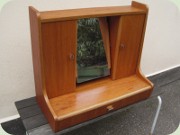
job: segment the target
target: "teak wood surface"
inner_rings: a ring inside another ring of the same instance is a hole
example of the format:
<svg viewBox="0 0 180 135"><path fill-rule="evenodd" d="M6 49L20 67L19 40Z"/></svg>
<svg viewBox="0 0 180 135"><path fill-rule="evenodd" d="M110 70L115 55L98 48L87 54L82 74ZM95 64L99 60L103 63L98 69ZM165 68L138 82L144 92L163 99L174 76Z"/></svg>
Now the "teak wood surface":
<svg viewBox="0 0 180 135"><path fill-rule="evenodd" d="M53 11L40 12L30 6L29 8L31 32L32 50L34 74L37 101L50 124L53 130L56 132L63 129L99 116L145 99L149 97L153 89L153 85L142 73L140 69L140 61L142 50L145 31L147 19L148 9L146 5L133 1L131 6L105 7L101 7L81 9L77 9ZM77 20L83 18L90 18L92 17L100 18L100 26L109 66L111 70L111 75L105 78L99 79L78 85L76 83L77 72L76 65L77 32Z"/></svg>
<svg viewBox="0 0 180 135"><path fill-rule="evenodd" d="M131 14L129 15L136 14L145 14L146 12L146 11L140 8L138 8L130 6L116 6L112 7L103 7L87 8L75 9L67 10L49 11L41 12L41 22L50 22L66 20L75 20L83 18L103 17L111 16L126 15Z"/></svg>
<svg viewBox="0 0 180 135"><path fill-rule="evenodd" d="M45 83L44 71L42 59L43 59L42 54L42 49L41 51L42 46L41 37L41 30L40 15L38 11L32 7L29 8L30 22L31 35L32 51L33 65L34 73L35 85L36 93L36 97L37 101L41 108L44 113L45 111L45 115L52 128L54 131L56 130L55 125L55 120L57 117L51 106L46 92Z"/></svg>
<svg viewBox="0 0 180 135"><path fill-rule="evenodd" d="M95 81L90 82L83 85L77 86L77 87L76 91L71 93L50 99L50 105L51 103L53 109L58 117L59 120L63 119L91 110L95 109L102 106L107 105L114 102L124 98L129 97L138 93L140 93L146 90L151 88L148 83L147 83L142 80L137 76L134 75L129 77L112 81L109 77Z"/></svg>
<svg viewBox="0 0 180 135"><path fill-rule="evenodd" d="M64 21L62 22L55 22L42 24L42 42L43 46L42 47L43 55L43 59L44 69L46 89L48 97L51 98L74 91L76 87L76 50L77 36L76 38L77 32L76 21ZM53 88L53 93L52 91Z"/></svg>
<svg viewBox="0 0 180 135"><path fill-rule="evenodd" d="M121 27L120 34L119 38L120 38L119 46L117 48L118 54L116 63L117 63L116 71L115 76L116 79L124 77L135 74L137 66L137 62L139 54L140 49L140 45L142 34L145 17L145 15L130 15L126 16L122 16L121 19L121 25L123 25L119 27Z"/></svg>
<svg viewBox="0 0 180 135"><path fill-rule="evenodd" d="M109 70L111 67L111 59L110 48L110 44L109 33L108 18L106 17L100 17L99 19L98 17L99 21L100 29L102 34L102 38L103 40L105 52L108 66Z"/></svg>

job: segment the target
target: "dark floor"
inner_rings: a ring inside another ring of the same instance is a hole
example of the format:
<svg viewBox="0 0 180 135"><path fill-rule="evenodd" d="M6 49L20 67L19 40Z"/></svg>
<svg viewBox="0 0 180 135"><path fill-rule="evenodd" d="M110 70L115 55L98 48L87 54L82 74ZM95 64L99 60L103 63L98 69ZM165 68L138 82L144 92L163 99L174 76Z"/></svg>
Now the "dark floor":
<svg viewBox="0 0 180 135"><path fill-rule="evenodd" d="M17 135L26 135L26 131L24 126L20 118L18 119L17 119L7 122L1 124L4 130L10 134Z"/></svg>
<svg viewBox="0 0 180 135"><path fill-rule="evenodd" d="M29 135L149 135L150 131L155 114L157 107L157 97L159 94L162 98L162 107L160 113L155 130L155 135L166 135L174 132L179 125L180 119L180 67L148 78L155 84L154 90L150 98L146 100L127 107L119 110L98 118L92 120L78 125L55 134L52 131L47 122L36 103L35 98L31 98L27 100L21 101L16 103L16 106L21 116L21 118L13 121L2 124L2 127L8 132L12 134L19 135L25 135L25 130L23 126L24 125ZM30 106L26 109L25 106ZM28 109L32 110L34 111L28 111ZM21 123L22 118L23 124Z"/></svg>

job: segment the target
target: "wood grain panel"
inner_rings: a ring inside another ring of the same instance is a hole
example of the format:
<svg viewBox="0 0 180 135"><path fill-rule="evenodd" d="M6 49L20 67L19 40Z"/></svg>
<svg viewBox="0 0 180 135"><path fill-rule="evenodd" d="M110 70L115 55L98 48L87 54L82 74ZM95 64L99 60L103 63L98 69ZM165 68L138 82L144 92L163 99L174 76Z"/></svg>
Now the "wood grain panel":
<svg viewBox="0 0 180 135"><path fill-rule="evenodd" d="M64 21L66 22L45 23L42 24L42 38L43 44L42 48L43 52L43 61L45 74L46 90L49 98L51 98L74 91L76 86L76 62L77 34L76 21Z"/></svg>
<svg viewBox="0 0 180 135"><path fill-rule="evenodd" d="M122 26L121 23L121 16L115 16L113 17L109 17L108 19L110 31L110 43L111 59L111 77L114 81L116 78L117 62L118 54L119 42L120 42L121 26Z"/></svg>
<svg viewBox="0 0 180 135"><path fill-rule="evenodd" d="M37 10L32 7L30 7L29 10L30 23L31 35L32 52L33 63L34 75L35 84L36 94L38 96L42 95L43 87L43 81L42 76L41 63L40 46L40 41L41 43L39 36L40 38L40 24L39 17L40 19L40 14Z"/></svg>
<svg viewBox="0 0 180 135"><path fill-rule="evenodd" d="M58 131L72 126L86 121L108 113L113 111L124 107L137 102L143 100L147 99L150 95L152 91L152 89L150 89L145 91L144 91L135 95L130 96L132 97L125 98L113 103L105 105L106 106L102 106L93 110L88 111L82 114L79 114L72 117L66 118L62 120L56 122L56 131ZM107 107L112 105L114 108L114 109L110 111L107 110Z"/></svg>
<svg viewBox="0 0 180 135"><path fill-rule="evenodd" d="M110 47L109 32L109 27L107 17L102 17L98 18L99 20L100 28L101 32L104 45L106 57L108 65L109 70L111 67L111 62Z"/></svg>
<svg viewBox="0 0 180 135"><path fill-rule="evenodd" d="M86 112L110 103L120 100L120 99L129 97L151 88L147 83L142 80L135 75L127 78L120 79L113 81L109 78L102 79L100 80L94 81L78 86L75 92L64 95L50 99L50 103L51 103L53 109L58 117L58 121L59 120L75 115Z"/></svg>
<svg viewBox="0 0 180 135"><path fill-rule="evenodd" d="M41 21L44 22L53 22L65 20L74 20L78 19L87 18L101 17L114 16L128 14L137 14L144 13L146 12L142 9L136 8L137 7L125 6L115 6L111 7L98 7L90 8L72 9L65 10L49 11L41 12Z"/></svg>
<svg viewBox="0 0 180 135"><path fill-rule="evenodd" d="M49 122L53 130L54 128L55 130L55 121L56 116L49 103L49 101L47 97L44 78L44 70L42 62L42 52L41 47L42 49L41 31L40 14L37 10L32 7L29 7L30 26L31 31L31 35L32 53L33 63L34 75L35 85L36 95L36 99L41 108Z"/></svg>
<svg viewBox="0 0 180 135"><path fill-rule="evenodd" d="M135 74L137 68L137 64L139 56L142 35L145 18L145 15L129 15L125 16L122 16L121 19L121 30L119 46L118 51L117 65L116 74L116 79L132 75L133 74Z"/></svg>
<svg viewBox="0 0 180 135"><path fill-rule="evenodd" d="M148 6L147 5L136 1L132 1L131 6L145 11L146 12L146 16L148 12Z"/></svg>
<svg viewBox="0 0 180 135"><path fill-rule="evenodd" d="M139 55L137 63L136 74L143 79L148 83L149 83L149 84L153 89L154 85L154 84L146 78L142 72L140 67L141 57L143 45L144 39L146 28L148 16L148 13L149 9L147 5L143 4L138 2L132 1L132 6L138 8L142 9L146 11L144 25L143 24L143 29L141 41L140 45L139 49L140 47Z"/></svg>

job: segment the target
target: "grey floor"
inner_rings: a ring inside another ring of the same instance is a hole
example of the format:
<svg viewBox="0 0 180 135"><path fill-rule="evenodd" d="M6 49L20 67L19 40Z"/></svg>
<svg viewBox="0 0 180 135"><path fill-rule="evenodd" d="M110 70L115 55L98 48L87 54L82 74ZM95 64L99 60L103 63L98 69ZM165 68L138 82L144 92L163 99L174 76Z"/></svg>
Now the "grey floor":
<svg viewBox="0 0 180 135"><path fill-rule="evenodd" d="M157 96L160 95L162 99L162 106L155 130L155 135L166 135L174 132L179 125L180 119L180 67L148 78L155 84L154 90L150 98L144 101L140 102L119 110L98 118L92 120L75 126L64 130L55 134L51 129L49 125L38 107L34 97L32 98L17 102L16 105L19 112L24 125L29 135L148 135L150 132L152 124L155 114L157 107ZM28 106L28 108L25 107Z"/></svg>

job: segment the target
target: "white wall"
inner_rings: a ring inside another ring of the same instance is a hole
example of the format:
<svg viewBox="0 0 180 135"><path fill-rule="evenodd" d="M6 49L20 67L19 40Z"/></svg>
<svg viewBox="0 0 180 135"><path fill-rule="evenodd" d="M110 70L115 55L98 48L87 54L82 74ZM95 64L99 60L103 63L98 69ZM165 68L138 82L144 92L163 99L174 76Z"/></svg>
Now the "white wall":
<svg viewBox="0 0 180 135"><path fill-rule="evenodd" d="M45 10L62 9L69 9L83 7L115 6L118 5L126 5L130 4L130 0L63 0L14 0L5 5L0 14L0 118L2 118L17 114L14 104L14 102L22 99L30 97L35 96L35 95L32 64L30 34L28 10L28 6L32 5L41 11ZM143 72L147 75L162 71L168 68L175 66L180 65L180 37L179 39L180 31L180 11L175 4L168 0L138 0L141 2L148 3L150 10L145 39L141 65Z"/></svg>

